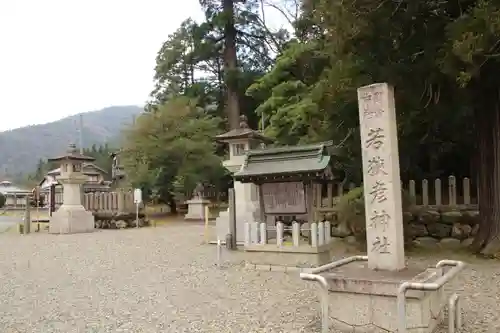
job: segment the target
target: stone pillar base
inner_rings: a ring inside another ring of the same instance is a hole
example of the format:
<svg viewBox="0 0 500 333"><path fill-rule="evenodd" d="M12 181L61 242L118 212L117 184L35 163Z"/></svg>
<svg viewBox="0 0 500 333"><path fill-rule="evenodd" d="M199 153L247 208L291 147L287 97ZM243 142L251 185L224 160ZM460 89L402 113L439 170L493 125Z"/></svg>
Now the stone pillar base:
<svg viewBox="0 0 500 333"><path fill-rule="evenodd" d="M329 284L328 305L329 325L336 330L342 332L379 333L398 332L397 323L398 318L397 309L397 290L401 283L406 281L419 282L432 282L442 275L442 269L430 268L424 271L408 269L400 272L393 272L373 271L364 264L352 264L336 269L330 273L321 273L320 275L326 278ZM444 319L444 309L446 305L443 288L436 291L419 291L409 290L406 294L407 303L406 310L407 333L433 333Z"/></svg>
<svg viewBox="0 0 500 333"><path fill-rule="evenodd" d="M185 202L188 204L188 211L184 218L186 219L184 220L204 220L205 208L205 206L209 204L210 202L209 200L199 199L201 198L196 198Z"/></svg>
<svg viewBox="0 0 500 333"><path fill-rule="evenodd" d="M54 234L65 234L82 233L93 232L95 228L95 220L93 214L90 212L85 210L83 206L73 205L75 206L62 205L57 211L52 214L49 225L49 233Z"/></svg>

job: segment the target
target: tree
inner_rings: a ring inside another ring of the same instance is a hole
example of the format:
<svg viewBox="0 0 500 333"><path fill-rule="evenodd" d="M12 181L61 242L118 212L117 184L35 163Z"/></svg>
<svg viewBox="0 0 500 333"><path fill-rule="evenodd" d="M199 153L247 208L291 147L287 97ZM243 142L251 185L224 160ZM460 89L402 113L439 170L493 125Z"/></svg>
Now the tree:
<svg viewBox="0 0 500 333"><path fill-rule="evenodd" d="M215 183L225 174L220 157L215 154L215 145L214 138L218 133L221 119L207 114L204 110L197 106L197 102L186 97L178 97L171 99L164 104L158 107L156 111L144 114L139 117L133 127L128 130L123 147L123 163L128 177L134 187L140 187L147 193L157 192L162 201L170 205L174 211L176 206L174 198L174 191L173 184L181 181L186 193L191 193L198 182Z"/></svg>
<svg viewBox="0 0 500 333"><path fill-rule="evenodd" d="M471 155L475 147L479 153L478 165L481 226L474 246L487 255L500 250L500 177L500 161L496 157L500 151L500 124L499 95L495 78L499 73L498 53L500 32L499 5L496 1L441 1L397 2L371 1L339 3L323 0L313 1L313 21L325 35L325 51L329 54L330 64L324 74L328 79L329 86L327 92L335 106L339 101L339 96L347 96L347 104L355 104L355 89L362 85L378 81L391 82L396 88L401 151L409 151L417 145L431 148L426 157L415 153L402 157L401 164L406 168L418 161L427 161L432 169L446 164L442 159L447 158L455 162L459 154L463 159ZM471 135L478 134L478 141ZM416 121L426 126L417 125Z"/></svg>
<svg viewBox="0 0 500 333"><path fill-rule="evenodd" d="M344 170L349 181L359 182L362 178L356 88L375 82L388 82L396 87L396 94L401 173L404 179L441 177L453 174L458 177L479 174L481 227L475 246L484 253L493 253L500 247L500 180L496 175L500 172L499 151L500 122L499 95L495 78L499 71L498 56L500 28L499 4L493 0L461 1L388 1L378 0L347 2L320 0L302 1L300 11L296 0L283 0L284 4L277 4L270 0L200 0L206 19L200 24L187 20L164 44L157 57L156 85L150 110L164 109L170 100L184 96L209 115L235 127L236 111L247 115L251 127L256 127L260 118L264 120L265 134L275 138L278 146L332 139L339 145L338 167ZM138 151L141 169L155 171L140 177L157 187L159 179L182 188L188 176L172 171L178 169L151 160L151 154ZM272 32L267 26L263 9L267 6L275 8L286 16L295 29L293 39L281 31ZM478 157L474 163L469 162L476 152ZM164 186L167 195L171 195L173 190ZM177 112L177 107L170 107L168 112Z"/></svg>
<svg viewBox="0 0 500 333"><path fill-rule="evenodd" d="M83 155L89 156L95 158L94 164L105 171L107 174L109 179L111 178L112 170L112 159L110 155L117 150L116 148L109 146L107 143L102 145L93 145L89 148L85 148L83 151Z"/></svg>
<svg viewBox="0 0 500 333"><path fill-rule="evenodd" d="M273 65L273 53L279 52L288 38L286 31L282 30L273 32L267 27L261 13L262 4L255 0L235 3L231 0L202 0L200 3L205 13L206 20L199 24L191 20L184 21L176 32L170 35L158 53L156 60L155 81L155 88L151 94L152 99L146 110L151 110L173 97L181 95L196 99L199 105L208 112L220 117L234 128L239 126L239 113L246 114L251 127L257 126L258 120L254 111L259 102L243 94L249 86Z"/></svg>

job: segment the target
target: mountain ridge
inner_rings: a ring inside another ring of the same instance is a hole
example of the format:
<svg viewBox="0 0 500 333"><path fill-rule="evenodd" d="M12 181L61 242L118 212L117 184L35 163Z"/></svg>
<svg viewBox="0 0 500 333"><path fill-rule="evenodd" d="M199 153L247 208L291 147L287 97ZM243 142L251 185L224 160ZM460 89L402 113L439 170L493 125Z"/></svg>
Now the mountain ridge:
<svg viewBox="0 0 500 333"><path fill-rule="evenodd" d="M83 116L83 142L85 147L107 143L111 145L118 145L122 130L133 122L134 117L142 112L143 108L139 106L127 105L129 106L113 106L94 111L85 112L69 116L56 121L46 123L26 126L0 132L0 176L11 177L32 172L36 168L36 164L40 158L45 159L59 155L66 150L68 144L72 142L78 144L80 117Z"/></svg>

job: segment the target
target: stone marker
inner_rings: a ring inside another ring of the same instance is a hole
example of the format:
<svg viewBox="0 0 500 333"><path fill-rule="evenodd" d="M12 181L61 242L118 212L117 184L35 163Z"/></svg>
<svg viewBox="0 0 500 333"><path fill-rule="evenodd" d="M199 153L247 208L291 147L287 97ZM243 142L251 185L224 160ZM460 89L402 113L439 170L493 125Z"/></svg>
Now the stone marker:
<svg viewBox="0 0 500 333"><path fill-rule="evenodd" d="M401 190L397 141L396 119L394 105L393 88L384 83L358 88L358 96L363 164L368 256L356 256L339 260L311 270L311 274L301 272L301 278L318 282L322 288L321 300L322 304L322 332L327 333L333 327L336 331L353 333L434 333L443 320L447 301L444 296L444 281L442 262L434 268L423 269L417 266L405 267ZM448 280L454 277L464 266L458 262L448 262L457 267L446 272ZM408 286L417 290L405 290Z"/></svg>
<svg viewBox="0 0 500 333"><path fill-rule="evenodd" d="M366 230L368 258L368 267L372 269L398 271L405 268L401 188L398 147L397 128L393 87L385 83L378 83L358 88L358 97L363 165L363 175L366 221Z"/></svg>

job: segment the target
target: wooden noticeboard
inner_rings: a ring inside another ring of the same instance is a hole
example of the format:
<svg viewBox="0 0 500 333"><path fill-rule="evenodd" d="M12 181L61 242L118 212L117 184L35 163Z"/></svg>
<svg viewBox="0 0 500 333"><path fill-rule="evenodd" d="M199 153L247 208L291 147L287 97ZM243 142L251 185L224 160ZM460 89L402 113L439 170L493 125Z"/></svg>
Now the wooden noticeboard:
<svg viewBox="0 0 500 333"><path fill-rule="evenodd" d="M261 185L261 192L264 205L264 210L266 214L307 214L306 202L306 198L304 184L301 182L284 182L282 183L266 183Z"/></svg>

